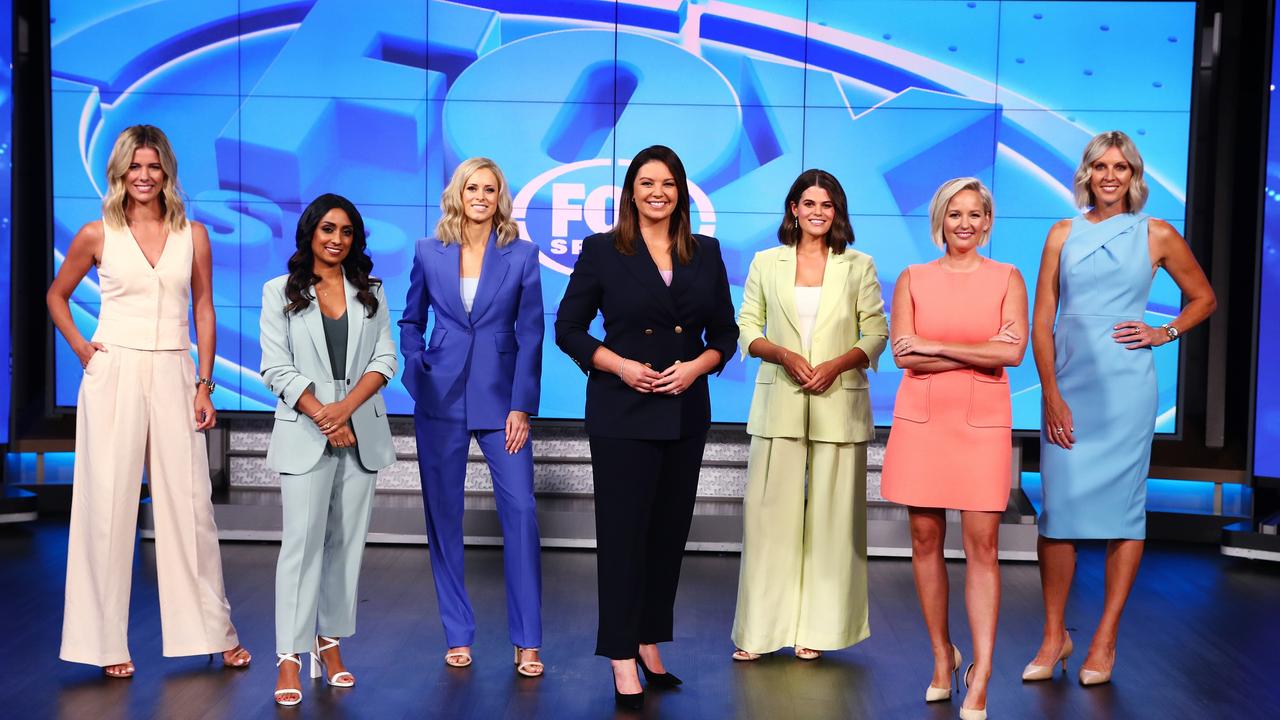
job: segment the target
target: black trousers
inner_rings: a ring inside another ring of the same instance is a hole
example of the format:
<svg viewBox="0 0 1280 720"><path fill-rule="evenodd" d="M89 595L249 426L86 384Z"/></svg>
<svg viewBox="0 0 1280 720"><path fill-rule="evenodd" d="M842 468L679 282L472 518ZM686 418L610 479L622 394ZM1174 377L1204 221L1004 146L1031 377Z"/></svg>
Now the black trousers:
<svg viewBox="0 0 1280 720"><path fill-rule="evenodd" d="M706 435L705 431L697 435L676 440L644 440L590 437L594 484L594 496L597 542L599 617L596 654L613 659L629 659L637 656L638 645L671 641L673 637L673 611L684 550L690 527Z"/></svg>

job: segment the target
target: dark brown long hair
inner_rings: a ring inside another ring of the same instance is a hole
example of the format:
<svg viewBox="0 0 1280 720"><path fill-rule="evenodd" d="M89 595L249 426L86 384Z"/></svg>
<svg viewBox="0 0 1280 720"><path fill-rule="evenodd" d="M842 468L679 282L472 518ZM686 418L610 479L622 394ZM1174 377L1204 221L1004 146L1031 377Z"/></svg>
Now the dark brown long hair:
<svg viewBox="0 0 1280 720"><path fill-rule="evenodd" d="M687 264L692 260L697 243L691 234L690 201L686 172L678 155L667 146L653 145L643 150L633 157L625 175L617 208L617 219L614 229L616 250L625 255L635 254L640 231L639 215L636 207L633 187L640 168L650 161L656 160L665 164L675 180L678 194L676 206L670 218L668 233L673 243L677 261L681 264Z"/></svg>
<svg viewBox="0 0 1280 720"><path fill-rule="evenodd" d="M792 246L798 243L801 237L801 232L798 221L792 211L792 206L797 205L806 189L817 186L829 194L834 207L834 219L824 239L827 246L834 254L841 254L847 246L852 245L855 239L848 213L847 199L842 187L833 175L821 169L809 169L802 172L793 183L784 202L783 219L777 232L778 240L785 245Z"/></svg>
<svg viewBox="0 0 1280 720"><path fill-rule="evenodd" d="M312 288L321 279L314 271L314 254L312 250L312 241L317 228L326 213L335 208L341 208L352 222L353 242L348 254L342 263L344 276L357 290L357 298L366 310L366 317L373 318L380 304L371 289L373 285L380 285L382 281L369 275L374 264L367 252L366 234L362 217L353 204L343 196L327 193L319 196L308 205L299 218L296 231L296 250L287 263L289 274L285 290L288 303L285 308L286 313L296 313L306 309L315 298Z"/></svg>

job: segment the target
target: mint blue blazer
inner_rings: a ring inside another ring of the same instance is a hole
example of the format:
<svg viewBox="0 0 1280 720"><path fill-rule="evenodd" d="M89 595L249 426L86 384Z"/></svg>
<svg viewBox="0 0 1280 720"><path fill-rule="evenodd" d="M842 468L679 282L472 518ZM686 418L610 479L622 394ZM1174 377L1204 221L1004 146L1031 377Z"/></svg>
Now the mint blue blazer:
<svg viewBox="0 0 1280 720"><path fill-rule="evenodd" d="M334 380L318 301L296 314L286 313L285 287L288 276L283 274L264 283L259 335L262 352L260 371L266 385L279 398L267 456L269 466L280 473L297 474L309 471L320 459L329 441L314 423L294 409L299 398L309 387L321 403L331 403L345 396L367 372L378 372L390 380L396 375L398 360L391 336L387 301L380 282L370 288L380 304L372 319L356 297L356 288L343 277L347 300L348 334L345 378ZM351 417L361 466L374 472L395 462L395 454L384 400L380 390L355 410Z"/></svg>

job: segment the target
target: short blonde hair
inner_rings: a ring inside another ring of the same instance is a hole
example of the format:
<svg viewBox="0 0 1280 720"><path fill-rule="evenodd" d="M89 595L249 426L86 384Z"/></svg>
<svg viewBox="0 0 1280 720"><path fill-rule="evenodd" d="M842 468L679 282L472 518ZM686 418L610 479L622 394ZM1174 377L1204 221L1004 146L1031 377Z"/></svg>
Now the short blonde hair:
<svg viewBox="0 0 1280 720"><path fill-rule="evenodd" d="M991 192L979 179L972 177L962 177L947 181L936 191L930 203L929 212L932 242L940 249L944 249L946 245L943 229L943 222L950 202L959 193L968 190L977 192L982 200L984 211L991 221L994 216L994 201ZM979 241L978 246L986 244L990 238L991 222Z"/></svg>
<svg viewBox="0 0 1280 720"><path fill-rule="evenodd" d="M435 238L446 244L462 244L462 230L466 220L462 199L463 190L470 177L481 168L491 170L497 180L497 208L492 219L493 227L497 235L497 247L503 247L516 239L519 234L518 226L512 218L512 200L508 184L502 172L495 162L485 157L472 157L460 163L454 171L450 181L441 196L442 217L436 225Z"/></svg>
<svg viewBox="0 0 1280 720"><path fill-rule="evenodd" d="M176 156L166 136L159 128L149 125L135 125L127 128L117 137L107 163L107 174L108 188L103 200L103 219L105 224L114 229L121 229L127 226L126 209L129 201L125 179L137 149L150 148L157 153L165 177L159 193L159 198L164 214L165 225L171 231L180 231L188 225L181 188L178 182Z"/></svg>
<svg viewBox="0 0 1280 720"><path fill-rule="evenodd" d="M1100 157L1113 147L1119 150L1131 167L1133 173L1126 197L1126 212L1137 213L1142 209L1149 195L1149 190L1144 178L1144 162L1135 144L1129 136L1123 132L1114 130L1101 133L1093 137L1085 147L1081 162L1074 175L1074 198L1078 208L1093 208L1097 203L1091 186L1092 166Z"/></svg>

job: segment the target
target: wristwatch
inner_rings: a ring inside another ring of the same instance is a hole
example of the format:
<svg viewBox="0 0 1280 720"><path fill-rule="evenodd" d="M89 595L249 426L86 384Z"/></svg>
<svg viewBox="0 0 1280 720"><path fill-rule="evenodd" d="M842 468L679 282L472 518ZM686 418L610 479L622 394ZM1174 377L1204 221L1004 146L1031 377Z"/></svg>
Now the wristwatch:
<svg viewBox="0 0 1280 720"><path fill-rule="evenodd" d="M1160 327L1166 332L1170 342L1178 340L1180 334L1178 329L1174 326L1170 324L1165 324Z"/></svg>
<svg viewBox="0 0 1280 720"><path fill-rule="evenodd" d="M216 386L215 382L210 378L208 378L197 376L196 381L197 388L200 385L206 385L210 394L212 394Z"/></svg>

